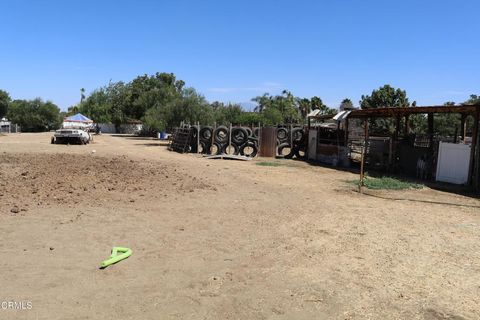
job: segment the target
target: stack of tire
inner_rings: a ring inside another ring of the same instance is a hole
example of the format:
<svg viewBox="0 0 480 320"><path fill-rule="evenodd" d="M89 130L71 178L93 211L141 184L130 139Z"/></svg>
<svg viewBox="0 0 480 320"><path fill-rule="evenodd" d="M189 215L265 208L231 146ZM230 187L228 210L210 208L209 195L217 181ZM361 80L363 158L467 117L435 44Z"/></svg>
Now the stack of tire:
<svg viewBox="0 0 480 320"><path fill-rule="evenodd" d="M300 160L306 160L307 141L307 137L306 132L303 127L277 127L277 157L282 158L289 159L296 158Z"/></svg>
<svg viewBox="0 0 480 320"><path fill-rule="evenodd" d="M229 129L225 126L220 126L215 129L209 126L201 126L203 127L192 126L191 135L191 152L216 155L224 154L229 155L240 155L254 158L258 152L258 129L253 131L247 127L232 127L231 139Z"/></svg>

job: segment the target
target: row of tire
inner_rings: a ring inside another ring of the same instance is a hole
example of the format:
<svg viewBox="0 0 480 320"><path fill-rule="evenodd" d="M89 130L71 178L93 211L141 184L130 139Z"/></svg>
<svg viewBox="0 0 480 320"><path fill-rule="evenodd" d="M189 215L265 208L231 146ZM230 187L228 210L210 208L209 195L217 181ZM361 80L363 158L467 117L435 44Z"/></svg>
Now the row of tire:
<svg viewBox="0 0 480 320"><path fill-rule="evenodd" d="M278 127L277 130L277 157L289 159L296 158L300 160L306 160L307 140L307 136L303 127Z"/></svg>
<svg viewBox="0 0 480 320"><path fill-rule="evenodd" d="M220 155L218 154L236 155L240 155L254 158L258 152L258 139L259 129L257 128L253 130L248 127L235 127L230 130L225 126L220 126L215 128L208 126L204 126L200 127L196 126L191 126L190 145L190 151L195 153L198 152L205 154Z"/></svg>

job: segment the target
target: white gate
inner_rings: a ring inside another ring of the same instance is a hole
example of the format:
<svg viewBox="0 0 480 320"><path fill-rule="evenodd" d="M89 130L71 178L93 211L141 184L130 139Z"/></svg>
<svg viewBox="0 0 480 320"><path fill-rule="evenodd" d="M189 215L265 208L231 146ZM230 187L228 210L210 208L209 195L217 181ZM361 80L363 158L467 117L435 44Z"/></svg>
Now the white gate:
<svg viewBox="0 0 480 320"><path fill-rule="evenodd" d="M469 169L471 148L469 145L461 144L446 143L440 142L439 147L436 176L436 180L446 182L457 184L466 184L468 181L468 173Z"/></svg>

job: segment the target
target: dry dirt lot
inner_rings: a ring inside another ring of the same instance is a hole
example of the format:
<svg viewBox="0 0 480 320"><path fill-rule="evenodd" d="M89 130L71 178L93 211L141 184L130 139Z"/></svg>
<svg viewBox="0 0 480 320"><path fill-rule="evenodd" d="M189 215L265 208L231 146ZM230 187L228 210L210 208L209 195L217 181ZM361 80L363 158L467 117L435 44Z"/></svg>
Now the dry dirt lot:
<svg viewBox="0 0 480 320"><path fill-rule="evenodd" d="M358 178L355 174L289 160L279 167L257 166L258 161L240 162L204 159L196 155L183 155L170 152L158 141L138 138L103 135L87 146L49 145L50 134L24 134L0 135L0 301L31 301L31 310L0 310L0 319L427 319L480 319L480 200L430 189L359 194L346 181ZM134 251L130 258L103 270L98 268L101 261L108 257L113 246L126 246Z"/></svg>

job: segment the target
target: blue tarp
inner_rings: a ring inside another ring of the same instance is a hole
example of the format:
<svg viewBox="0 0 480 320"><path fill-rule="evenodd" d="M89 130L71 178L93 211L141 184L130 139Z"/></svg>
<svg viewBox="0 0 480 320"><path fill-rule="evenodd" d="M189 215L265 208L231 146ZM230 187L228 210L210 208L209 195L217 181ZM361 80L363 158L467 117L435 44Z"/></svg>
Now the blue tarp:
<svg viewBox="0 0 480 320"><path fill-rule="evenodd" d="M78 113L72 116L68 117L67 117L63 120L66 122L93 122L93 121L80 113Z"/></svg>

